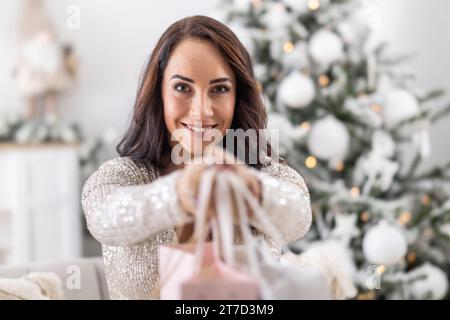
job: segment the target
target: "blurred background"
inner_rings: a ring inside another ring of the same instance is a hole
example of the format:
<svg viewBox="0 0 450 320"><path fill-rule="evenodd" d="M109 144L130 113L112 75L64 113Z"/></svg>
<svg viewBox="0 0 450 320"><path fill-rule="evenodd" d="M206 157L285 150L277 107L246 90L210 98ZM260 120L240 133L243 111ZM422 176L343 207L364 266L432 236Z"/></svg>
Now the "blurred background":
<svg viewBox="0 0 450 320"><path fill-rule="evenodd" d="M101 255L100 246L87 232L80 205L80 190L85 180L103 161L115 157L115 146L128 125L141 72L158 38L169 25L183 17L196 14L208 15L227 23L239 37L253 57L255 70L269 113L269 128L281 130L279 152L305 177L311 192L315 222L307 238L290 246L298 255L319 252L320 262L342 289L341 298L376 299L448 298L448 277L450 273L450 205L448 194L450 151L448 140L450 136L449 99L450 43L444 34L450 27L447 17L450 3L444 0L387 1L327 0L240 0L188 1L168 0L161 2L131 1L0 0L0 264L19 264L48 259L66 259ZM334 261L325 261L331 252L337 256Z"/></svg>

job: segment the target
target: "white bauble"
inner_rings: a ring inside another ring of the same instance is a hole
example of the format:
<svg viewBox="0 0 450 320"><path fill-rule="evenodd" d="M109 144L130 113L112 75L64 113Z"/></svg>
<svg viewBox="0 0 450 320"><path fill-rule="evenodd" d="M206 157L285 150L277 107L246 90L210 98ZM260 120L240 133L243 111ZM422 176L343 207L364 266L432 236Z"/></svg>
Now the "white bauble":
<svg viewBox="0 0 450 320"><path fill-rule="evenodd" d="M270 5L268 8L267 12L263 15L262 19L263 23L265 23L269 29L269 31L273 31L285 28L291 23L293 17L288 12L285 5L281 2L277 2Z"/></svg>
<svg viewBox="0 0 450 320"><path fill-rule="evenodd" d="M287 119L287 118L277 113L271 113L268 115L267 132L267 137L275 153L277 153L280 155L286 155L287 151L291 148L292 144L291 133L292 135L292 125ZM278 140L276 139L278 136Z"/></svg>
<svg viewBox="0 0 450 320"><path fill-rule="evenodd" d="M386 265L387 266L396 264L404 257L407 251L407 242L405 237L398 228L389 225L386 221L382 220L368 231L364 237L363 242L363 251L366 258L370 263Z"/></svg>
<svg viewBox="0 0 450 320"><path fill-rule="evenodd" d="M253 67L255 76L259 81L263 81L266 80L268 77L268 69L266 65L264 64L257 64Z"/></svg>
<svg viewBox="0 0 450 320"><path fill-rule="evenodd" d="M344 53L343 48L343 43L341 39L338 35L333 32L323 29L313 34L310 41L309 48L309 52L316 63L327 66L333 63L338 61L342 58Z"/></svg>
<svg viewBox="0 0 450 320"><path fill-rule="evenodd" d="M287 68L298 69L302 69L308 67L310 63L308 55L308 50L305 42L300 41L296 43L292 52L282 52L281 58L283 65Z"/></svg>
<svg viewBox="0 0 450 320"><path fill-rule="evenodd" d="M387 95L385 104L382 110L382 115L387 127L391 128L395 126L401 122L414 116L418 114L420 110L418 101L411 93L403 89L397 89L390 91Z"/></svg>
<svg viewBox="0 0 450 320"><path fill-rule="evenodd" d="M291 108L303 108L309 105L314 99L316 95L315 88L314 84L311 78L297 71L293 71L293 72L283 79L279 87L278 92L278 97L280 102L286 105Z"/></svg>
<svg viewBox="0 0 450 320"><path fill-rule="evenodd" d="M308 147L313 155L323 160L339 161L344 159L348 150L350 142L350 136L347 129L344 124L332 116L328 116L313 123L308 139Z"/></svg>
<svg viewBox="0 0 450 320"><path fill-rule="evenodd" d="M418 277L426 275L426 278L417 280L411 283L410 292L415 299L423 299L427 298L437 300L442 299L446 296L448 289L448 280L446 275L444 271L437 267L429 263L425 264L412 270L407 274L412 278Z"/></svg>
<svg viewBox="0 0 450 320"><path fill-rule="evenodd" d="M372 136L372 148L374 152L381 156L390 158L394 156L395 150L395 143L390 135L385 131L380 130L376 130Z"/></svg>

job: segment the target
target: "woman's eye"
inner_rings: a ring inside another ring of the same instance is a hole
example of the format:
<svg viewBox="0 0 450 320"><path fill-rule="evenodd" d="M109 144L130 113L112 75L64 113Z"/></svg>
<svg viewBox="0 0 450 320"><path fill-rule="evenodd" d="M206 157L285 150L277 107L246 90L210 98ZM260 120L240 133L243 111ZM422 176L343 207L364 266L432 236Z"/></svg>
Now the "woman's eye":
<svg viewBox="0 0 450 320"><path fill-rule="evenodd" d="M186 93L190 91L190 89L188 85L184 84L178 84L176 85L175 86L175 90L182 93Z"/></svg>
<svg viewBox="0 0 450 320"><path fill-rule="evenodd" d="M217 86L213 88L213 93L222 94L226 93L227 92L231 90L228 87L224 86Z"/></svg>

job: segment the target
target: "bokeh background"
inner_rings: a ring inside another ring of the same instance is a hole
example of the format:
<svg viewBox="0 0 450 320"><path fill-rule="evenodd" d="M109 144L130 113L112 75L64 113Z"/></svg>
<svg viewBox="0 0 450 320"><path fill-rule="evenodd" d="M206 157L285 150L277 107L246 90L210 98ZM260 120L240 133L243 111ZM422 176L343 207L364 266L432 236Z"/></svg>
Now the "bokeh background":
<svg viewBox="0 0 450 320"><path fill-rule="evenodd" d="M323 132L315 135L314 145L323 147L313 150L310 142L315 123L332 113L326 106L312 110L317 102L326 103L333 94L325 90L332 87L345 72L352 70L354 78L361 77L361 87L351 82L352 90L334 95L355 99L356 107L379 113L388 105L407 104L388 121L384 115L378 128L367 124L366 142L356 152L363 160L371 150L370 143L377 128L395 138L386 122L411 119L411 104L425 110L445 109L450 99L445 92L426 102L426 93L450 89L450 42L445 35L450 25L447 15L450 5L446 0L403 0L343 1L323 0L249 1L243 0L185 1L63 0L31 1L0 0L0 263L17 264L44 259L61 259L100 255L100 247L86 231L79 202L81 186L89 174L104 161L115 156L114 146L128 125L141 72L158 38L169 25L183 17L197 14L208 15L229 22L247 47L251 46L257 73L272 116L270 120L273 129L289 123L288 130L280 134L283 155L304 175L311 189L316 219L325 223L313 228L309 238L291 246L300 255L309 252L314 244L333 243L320 252L339 252L336 261L329 262L349 277L352 284L342 283L342 298L376 299L393 298L448 298L449 251L450 227L440 228L449 224L448 186L448 167L423 180L420 188L404 194L405 203L392 207L391 201L403 199L399 194L413 184L395 173L385 190L364 190L370 170L358 185L355 175L357 159L349 160L348 152L327 155L327 132L350 126L353 120L340 113L338 105L332 122L322 124ZM435 124L424 120L416 128L413 121L403 134L423 132L415 141L422 154L412 175L419 177L436 167L444 168L450 160L450 118L443 112ZM364 45L354 59L350 59L348 35L375 47L384 41L388 44L380 59L398 61L390 66L368 60L376 59ZM308 49L293 62L286 63L282 55L294 52L300 43L311 47L312 35L321 29L334 33L339 38L322 37L315 54ZM394 154L390 154L385 135L379 141L384 156L401 167L399 139L393 139ZM357 205L347 197L335 202L315 181L326 181L335 194L348 191L350 197L366 197ZM339 30L339 21L347 21L339 9L340 5L356 6L349 13L358 13L360 20ZM415 79L381 81L383 74L413 74ZM283 24L292 16L307 33L288 33L293 24ZM346 151L354 145L353 134L336 141ZM377 159L366 166L380 165L382 171L392 169L390 164ZM339 68L350 61L365 66L362 70ZM381 289L377 287L377 278L369 285L371 270L381 278ZM389 92L400 87L410 94L389 96ZM405 155L413 160L415 148L406 146ZM263 49L279 44L279 54ZM54 75L48 79L40 73L49 69ZM375 77L373 89L366 83L368 77ZM391 247L382 240L390 236L394 239ZM347 277L329 270L330 275L342 279ZM382 205L371 207L372 199L378 200ZM371 172L375 181L383 172ZM273 37L258 38L261 32Z"/></svg>

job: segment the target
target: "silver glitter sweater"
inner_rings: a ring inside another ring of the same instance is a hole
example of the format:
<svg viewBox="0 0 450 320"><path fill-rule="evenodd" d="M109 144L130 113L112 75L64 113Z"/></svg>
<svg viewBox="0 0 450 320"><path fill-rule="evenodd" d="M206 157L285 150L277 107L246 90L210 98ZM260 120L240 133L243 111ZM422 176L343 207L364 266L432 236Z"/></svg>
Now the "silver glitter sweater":
<svg viewBox="0 0 450 320"><path fill-rule="evenodd" d="M101 243L110 298L115 299L159 299L158 268L158 249L160 245L179 243L175 227L192 222L192 218L180 207L175 189L175 182L181 171L177 170L165 176L159 177L158 170L150 170L127 157L123 157L107 161L85 183L82 193L82 205L89 230L96 240ZM300 174L288 166L270 160L260 171L253 169L262 181L263 206L274 225L280 232L286 242L294 241L305 235L311 224L311 210L308 190ZM271 247L279 249L279 245L265 237ZM265 230L259 230L262 234Z"/></svg>

